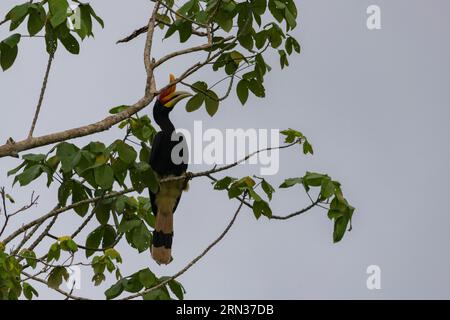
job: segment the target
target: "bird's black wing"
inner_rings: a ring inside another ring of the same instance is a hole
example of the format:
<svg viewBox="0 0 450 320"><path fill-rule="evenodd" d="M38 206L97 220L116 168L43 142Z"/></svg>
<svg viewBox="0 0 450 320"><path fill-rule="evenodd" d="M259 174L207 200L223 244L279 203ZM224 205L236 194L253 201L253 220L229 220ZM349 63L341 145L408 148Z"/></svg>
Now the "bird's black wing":
<svg viewBox="0 0 450 320"><path fill-rule="evenodd" d="M158 151L160 147L162 138L162 133L158 132L154 138L152 142L152 145L150 153L149 161L148 161L152 169L156 171L156 167L158 166ZM155 201L155 194L149 190L150 200L153 214L156 215L158 210Z"/></svg>

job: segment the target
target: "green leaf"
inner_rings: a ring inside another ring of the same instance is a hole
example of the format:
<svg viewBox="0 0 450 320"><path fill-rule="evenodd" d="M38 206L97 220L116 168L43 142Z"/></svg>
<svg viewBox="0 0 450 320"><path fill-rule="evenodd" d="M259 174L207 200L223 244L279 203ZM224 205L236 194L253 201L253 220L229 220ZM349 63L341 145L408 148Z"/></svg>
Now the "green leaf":
<svg viewBox="0 0 450 320"><path fill-rule="evenodd" d="M63 251L66 251L74 253L78 251L78 247L76 243L74 242L70 236L62 236L64 237L59 237L58 239L60 246Z"/></svg>
<svg viewBox="0 0 450 320"><path fill-rule="evenodd" d="M46 159L46 155L42 154L27 154L23 156L22 155L22 159L32 162L37 163L39 163Z"/></svg>
<svg viewBox="0 0 450 320"><path fill-rule="evenodd" d="M267 6L267 0L252 0L252 2L253 12L257 14L258 15L262 15L265 13Z"/></svg>
<svg viewBox="0 0 450 320"><path fill-rule="evenodd" d="M9 200L10 202L14 204L15 202L15 201L11 195L7 194L5 194L5 198Z"/></svg>
<svg viewBox="0 0 450 320"><path fill-rule="evenodd" d="M14 184L17 180L21 186L25 186L29 184L31 182L39 177L42 173L42 169L40 165L33 165L25 170L15 178L14 182Z"/></svg>
<svg viewBox="0 0 450 320"><path fill-rule="evenodd" d="M88 199L88 195L86 191L84 186L80 183L76 181L75 181L72 186L72 204ZM86 203L81 205L77 205L74 209L75 212L82 217L84 217L89 209L89 205L90 204Z"/></svg>
<svg viewBox="0 0 450 320"><path fill-rule="evenodd" d="M25 3L14 7L6 14L6 20L11 20L10 31L14 30L23 22L27 15L30 5L29 1Z"/></svg>
<svg viewBox="0 0 450 320"><path fill-rule="evenodd" d="M71 34L69 33L64 36L60 36L58 37L61 42L63 45L67 50L68 51L73 54L79 54L80 50L80 47L78 42L74 36Z"/></svg>
<svg viewBox="0 0 450 320"><path fill-rule="evenodd" d="M191 37L192 33L192 23L188 21L183 21L185 22L181 23L178 29L180 38L180 42L183 43L185 42Z"/></svg>
<svg viewBox="0 0 450 320"><path fill-rule="evenodd" d="M46 18L46 13L43 7L40 3L36 3L38 4L33 4L30 6L29 13L30 13L27 26L28 31L31 36L37 35L36 34L40 31L41 31L45 24Z"/></svg>
<svg viewBox="0 0 450 320"><path fill-rule="evenodd" d="M119 282L115 284L105 291L105 295L108 300L109 300L113 299L117 297L122 293L124 289L123 284L124 280L120 280Z"/></svg>
<svg viewBox="0 0 450 320"><path fill-rule="evenodd" d="M282 69L287 66L289 66L289 64L286 52L283 50L278 50L278 51L280 58L280 64Z"/></svg>
<svg viewBox="0 0 450 320"><path fill-rule="evenodd" d="M29 284L25 282L23 284L23 293L26 299L28 300L32 300L33 296L33 295L37 297L39 296L38 292Z"/></svg>
<svg viewBox="0 0 450 320"><path fill-rule="evenodd" d="M280 1L269 0L269 9L273 17L279 22L280 22L284 19L283 12L282 10L277 7L282 6L283 6L283 3L279 2ZM277 3L278 2L280 3Z"/></svg>
<svg viewBox="0 0 450 320"><path fill-rule="evenodd" d="M49 262L53 260L59 260L60 256L60 252L61 250L60 246L58 242L54 243L53 243L50 248L47 255L47 261Z"/></svg>
<svg viewBox="0 0 450 320"><path fill-rule="evenodd" d="M244 80L240 80L236 88L237 94L239 99L243 106L247 102L249 94L248 85L248 81Z"/></svg>
<svg viewBox="0 0 450 320"><path fill-rule="evenodd" d="M346 231L349 220L347 217L342 216L342 217L337 218L334 223L333 238L333 242L336 243L340 241L343 237Z"/></svg>
<svg viewBox="0 0 450 320"><path fill-rule="evenodd" d="M205 96L205 100L206 108L207 112L211 117L215 115L218 110L219 104L219 98L215 92L211 90L208 90L206 95Z"/></svg>
<svg viewBox="0 0 450 320"><path fill-rule="evenodd" d="M231 199L235 198L239 196L244 192L244 188L234 185L233 185L229 188L228 192L228 196L230 200Z"/></svg>
<svg viewBox="0 0 450 320"><path fill-rule="evenodd" d="M119 252L113 248L109 248L104 251L105 256L109 257L114 260L115 260L120 263L122 262L122 259Z"/></svg>
<svg viewBox="0 0 450 320"><path fill-rule="evenodd" d="M103 189L111 189L113 185L114 181L114 172L112 168L108 165L105 164L98 167L94 169L95 182Z"/></svg>
<svg viewBox="0 0 450 320"><path fill-rule="evenodd" d="M286 6L283 2L275 0L274 3L275 1L275 5L277 9L285 9L286 7Z"/></svg>
<svg viewBox="0 0 450 320"><path fill-rule="evenodd" d="M117 235L117 234L113 226L109 225L104 225L103 227L102 225L103 231L103 239L102 244L103 248L107 248L112 246L115 242Z"/></svg>
<svg viewBox="0 0 450 320"><path fill-rule="evenodd" d="M269 218L272 216L272 212L270 207L268 203L266 201L262 200L258 201L254 201L253 206L253 210L254 214L257 219L262 215L263 215Z"/></svg>
<svg viewBox="0 0 450 320"><path fill-rule="evenodd" d="M128 145L122 141L118 139L116 146L119 156L120 159L124 162L128 164L129 164L133 163L136 159L137 157L137 153L134 149L134 148Z"/></svg>
<svg viewBox="0 0 450 320"><path fill-rule="evenodd" d="M290 37L292 40L293 47L296 52L299 53L301 52L301 47L297 40L295 38L291 37Z"/></svg>
<svg viewBox="0 0 450 320"><path fill-rule="evenodd" d="M238 41L241 46L250 51L253 50L254 44L254 40L251 34L247 34L238 37Z"/></svg>
<svg viewBox="0 0 450 320"><path fill-rule="evenodd" d="M139 272L139 280L141 283L145 288L149 288L155 285L157 281L157 279L154 273L148 268L147 268L140 271Z"/></svg>
<svg viewBox="0 0 450 320"><path fill-rule="evenodd" d="M103 29L104 27L104 22L96 13L92 7L93 6L88 5L91 15L101 26Z"/></svg>
<svg viewBox="0 0 450 320"><path fill-rule="evenodd" d="M288 178L278 187L281 188L289 188L297 184L303 184L303 178Z"/></svg>
<svg viewBox="0 0 450 320"><path fill-rule="evenodd" d="M115 107L109 110L109 113L112 114L117 114L129 108L129 106L125 105L121 105L116 107Z"/></svg>
<svg viewBox="0 0 450 320"><path fill-rule="evenodd" d="M287 23L290 28L290 29L294 29L297 25L296 18L294 16L287 7L284 9L284 13L285 17Z"/></svg>
<svg viewBox="0 0 450 320"><path fill-rule="evenodd" d="M48 2L49 4L49 8L51 15L50 21L51 25L55 28L63 23L67 21L68 10L69 6L67 1L65 0L50 0Z"/></svg>
<svg viewBox="0 0 450 320"><path fill-rule="evenodd" d="M330 178L327 176L322 174L310 172L307 172L305 176L303 178L303 182L306 186L310 186L315 187L321 186L323 179L325 179Z"/></svg>
<svg viewBox="0 0 450 320"><path fill-rule="evenodd" d="M162 288L158 288L158 289L153 290L148 293L146 293L143 297L144 300L167 300L171 298L169 296L168 298L167 292L166 294Z"/></svg>
<svg viewBox="0 0 450 320"><path fill-rule="evenodd" d="M70 196L73 184L73 181L71 180L65 180L60 186L58 190L58 199L59 205L64 206L65 206L68 198Z"/></svg>
<svg viewBox="0 0 450 320"><path fill-rule="evenodd" d="M50 274L48 278L47 283L49 287L57 290L62 283L63 279L67 281L69 279L69 275L65 267L59 266L55 267L54 267Z"/></svg>
<svg viewBox="0 0 450 320"><path fill-rule="evenodd" d="M188 16L188 12L194 7L195 1L196 0L190 0L183 4L177 11L180 15L184 16Z"/></svg>
<svg viewBox="0 0 450 320"><path fill-rule="evenodd" d="M175 295L179 300L183 300L184 298L185 291L184 287L180 283L175 280L172 280L168 282L168 284L170 289Z"/></svg>
<svg viewBox="0 0 450 320"><path fill-rule="evenodd" d="M151 243L151 234L149 230L147 228L144 223L140 222L142 223L137 227L133 229L132 236L132 242L135 248L140 252L142 252L148 249Z"/></svg>
<svg viewBox="0 0 450 320"><path fill-rule="evenodd" d="M284 130L280 132L281 134L286 136L285 141L285 143L291 143L295 141L295 140L299 138L301 139L305 139L304 135L300 132L290 128L288 130Z"/></svg>
<svg viewBox="0 0 450 320"><path fill-rule="evenodd" d="M192 112L200 108L203 103L204 103L204 95L200 93L199 93L195 95L187 102L186 107L186 111L188 112Z"/></svg>
<svg viewBox="0 0 450 320"><path fill-rule="evenodd" d="M252 79L248 84L248 86L250 90L255 96L260 97L265 97L265 89L261 82L255 79Z"/></svg>
<svg viewBox="0 0 450 320"><path fill-rule="evenodd" d="M110 218L111 212L111 205L104 202L105 201L101 201L95 205L95 214L97 219L101 225L103 225L107 224Z"/></svg>
<svg viewBox="0 0 450 320"><path fill-rule="evenodd" d="M80 155L78 154L79 148L78 149L75 145L65 142L61 142L57 147L57 151L56 153L61 162L61 168L63 172L67 173L69 172L76 166L80 159Z"/></svg>
<svg viewBox="0 0 450 320"><path fill-rule="evenodd" d="M217 190L223 190L227 189L232 182L236 180L237 179L228 176L224 178L215 182L214 189Z"/></svg>
<svg viewBox="0 0 450 320"><path fill-rule="evenodd" d="M11 67L16 59L18 53L18 49L17 45L21 38L20 34L14 34L9 37L1 42L0 45L0 64L3 70L4 71L5 71Z"/></svg>
<svg viewBox="0 0 450 320"><path fill-rule="evenodd" d="M8 177L15 174L23 168L27 163L25 160L24 162L23 162L17 167L7 172L7 175Z"/></svg>
<svg viewBox="0 0 450 320"><path fill-rule="evenodd" d="M90 12L89 5L84 4L80 4L78 8L79 8L80 18L80 23L79 28L74 29L76 32L80 37L83 41L87 36L91 36L93 35L92 30L92 20Z"/></svg>
<svg viewBox="0 0 450 320"><path fill-rule="evenodd" d="M261 185L263 190L266 194L268 196L269 200L272 200L272 195L275 191L275 190L265 179L263 180Z"/></svg>
<svg viewBox="0 0 450 320"><path fill-rule="evenodd" d="M91 256L91 255L95 253L95 249L98 249L102 240L104 232L103 226L100 226L91 232L87 237L85 247L88 248L85 252L87 258Z"/></svg>
<svg viewBox="0 0 450 320"><path fill-rule="evenodd" d="M305 155L309 153L312 154L314 153L312 146L308 141L309 140L305 140L303 144L303 152Z"/></svg>
<svg viewBox="0 0 450 320"><path fill-rule="evenodd" d="M192 84L192 89L197 93L206 93L208 89L208 85L206 83L202 81L199 81Z"/></svg>
<svg viewBox="0 0 450 320"><path fill-rule="evenodd" d="M262 30L254 35L255 43L257 49L262 49L266 43L268 36L267 32L266 30Z"/></svg>
<svg viewBox="0 0 450 320"><path fill-rule="evenodd" d="M17 46L20 41L21 37L21 35L17 33L10 36L1 42L6 45L10 48L12 49Z"/></svg>
<svg viewBox="0 0 450 320"><path fill-rule="evenodd" d="M28 300L32 300L33 296L33 295L37 297L39 296L38 292L29 284L25 282L23 284L23 291L24 295Z"/></svg>
<svg viewBox="0 0 450 320"><path fill-rule="evenodd" d="M25 258L28 265L34 269L36 268L37 264L36 254L31 250L27 249L23 249L22 251L21 249L20 255Z"/></svg>
<svg viewBox="0 0 450 320"><path fill-rule="evenodd" d="M321 198L323 199L327 199L334 195L335 189L335 185L331 179L327 177L322 179L321 188Z"/></svg>

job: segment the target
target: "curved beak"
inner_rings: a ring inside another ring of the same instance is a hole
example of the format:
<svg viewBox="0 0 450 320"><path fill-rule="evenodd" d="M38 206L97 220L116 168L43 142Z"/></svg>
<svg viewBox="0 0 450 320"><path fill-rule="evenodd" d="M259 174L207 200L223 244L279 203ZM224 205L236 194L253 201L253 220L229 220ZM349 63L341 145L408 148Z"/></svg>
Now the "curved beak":
<svg viewBox="0 0 450 320"><path fill-rule="evenodd" d="M164 103L164 106L170 108L174 107L177 103L186 98L193 96L193 94L189 92L185 91L176 91L172 93L163 98L168 102Z"/></svg>

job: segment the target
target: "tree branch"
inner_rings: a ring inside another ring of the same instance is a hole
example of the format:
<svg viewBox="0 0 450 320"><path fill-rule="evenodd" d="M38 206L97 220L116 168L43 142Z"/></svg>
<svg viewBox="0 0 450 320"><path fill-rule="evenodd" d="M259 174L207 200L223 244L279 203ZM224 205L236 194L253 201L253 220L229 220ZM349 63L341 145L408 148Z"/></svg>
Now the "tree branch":
<svg viewBox="0 0 450 320"><path fill-rule="evenodd" d="M173 52L164 56L155 63L155 68L156 68L165 62L175 57L191 53L205 50L211 48L213 45L212 40L213 39L209 38L208 43L201 45ZM218 44L234 39L234 36L230 36L226 38L225 38L218 42Z"/></svg>
<svg viewBox="0 0 450 320"><path fill-rule="evenodd" d="M105 199L116 197L124 194L129 193L134 191L134 189L127 189L117 192L112 192L106 195L83 200L61 208L57 207L45 215L29 223L24 225L18 229L9 236L2 241L5 245L11 241L16 237L27 230L31 228L37 224L47 220L48 219L61 214L62 213L70 210L81 205L88 204L99 200L104 198Z"/></svg>
<svg viewBox="0 0 450 320"><path fill-rule="evenodd" d="M56 288L48 287L71 299L76 300L89 300L88 298L80 297L71 294L58 288ZM22 271L22 275L23 274L28 277L28 278L33 280L44 284L48 286L48 282L42 279L27 273L28 272Z"/></svg>
<svg viewBox="0 0 450 320"><path fill-rule="evenodd" d="M123 300L128 300L136 298L144 295L165 285L171 281L177 278L183 274L187 271L201 259L215 246L222 240L229 231L236 220L238 215L241 210L244 203L242 200L240 204L235 212L231 220L227 226L217 239L212 242L203 252L196 257L190 262L182 269L172 276L158 284L139 293L131 295L127 297L120 299ZM243 199L245 199L246 194L244 194Z"/></svg>
<svg viewBox="0 0 450 320"><path fill-rule="evenodd" d="M284 216L277 215L273 215L268 219L273 220L287 220L307 212L316 206L319 206L320 201L320 197L318 197L317 200L313 201L310 205L302 209L292 213ZM236 199L244 203L248 208L253 209L253 205L250 203L246 201L241 197L236 197ZM211 175L210 174L206 176L211 180L215 182L219 181Z"/></svg>
<svg viewBox="0 0 450 320"><path fill-rule="evenodd" d="M49 76L54 56L54 52L53 52L49 54L49 57L46 70L43 81L39 98L35 113L28 136L28 139L32 137L41 108L46 89Z"/></svg>
<svg viewBox="0 0 450 320"><path fill-rule="evenodd" d="M150 56L155 23L155 18L160 1L156 1L149 23L147 34L147 38L144 51L144 62L147 73L147 82L144 96L137 102L118 114L109 116L100 121L87 125L67 130L38 137L30 137L22 141L16 142L10 138L4 145L0 146L0 158L7 156L17 156L18 152L55 143L89 135L107 130L116 124L130 117L147 106L153 99L155 95L154 91L156 91L152 65Z"/></svg>

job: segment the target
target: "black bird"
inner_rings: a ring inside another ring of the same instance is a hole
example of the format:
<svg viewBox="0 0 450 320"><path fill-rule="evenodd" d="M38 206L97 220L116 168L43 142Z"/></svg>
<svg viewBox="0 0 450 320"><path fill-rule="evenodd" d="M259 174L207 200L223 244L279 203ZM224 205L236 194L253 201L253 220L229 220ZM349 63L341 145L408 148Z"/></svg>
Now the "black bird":
<svg viewBox="0 0 450 320"><path fill-rule="evenodd" d="M176 86L172 86L161 92L153 108L153 115L154 119L161 129L153 139L149 163L160 179L179 176L183 175L187 169L188 150L185 138L180 134L176 134L174 126L169 118L170 113L178 102L188 97L193 95L183 91L176 91ZM150 192L150 199L153 213L156 215L155 230L153 232L153 241L151 252L153 259L159 264L168 264L172 261L171 251L173 235L173 215L179 203L182 191L187 189L187 182L184 178L179 180L169 181L161 184L157 193ZM175 78L171 73L170 79L172 82Z"/></svg>

